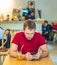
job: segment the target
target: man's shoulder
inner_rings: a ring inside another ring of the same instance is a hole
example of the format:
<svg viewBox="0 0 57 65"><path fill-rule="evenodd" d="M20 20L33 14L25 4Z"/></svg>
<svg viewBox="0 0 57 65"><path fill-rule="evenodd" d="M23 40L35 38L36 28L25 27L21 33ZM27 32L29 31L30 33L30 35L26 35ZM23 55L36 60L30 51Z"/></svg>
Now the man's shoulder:
<svg viewBox="0 0 57 65"><path fill-rule="evenodd" d="M35 32L35 37L40 38L42 38L43 37L41 33L37 32Z"/></svg>
<svg viewBox="0 0 57 65"><path fill-rule="evenodd" d="M37 32L34 33L37 35L43 35L41 33Z"/></svg>

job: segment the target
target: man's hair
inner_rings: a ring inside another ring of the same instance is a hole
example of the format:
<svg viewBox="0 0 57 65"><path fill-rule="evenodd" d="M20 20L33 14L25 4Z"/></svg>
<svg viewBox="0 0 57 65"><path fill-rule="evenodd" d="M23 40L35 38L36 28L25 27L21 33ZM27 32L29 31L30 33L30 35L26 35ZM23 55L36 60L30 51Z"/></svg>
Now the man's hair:
<svg viewBox="0 0 57 65"><path fill-rule="evenodd" d="M26 27L28 27L28 29L33 30L31 29L36 29L36 25L35 22L31 21L32 20L27 20L24 24L23 29L25 30Z"/></svg>

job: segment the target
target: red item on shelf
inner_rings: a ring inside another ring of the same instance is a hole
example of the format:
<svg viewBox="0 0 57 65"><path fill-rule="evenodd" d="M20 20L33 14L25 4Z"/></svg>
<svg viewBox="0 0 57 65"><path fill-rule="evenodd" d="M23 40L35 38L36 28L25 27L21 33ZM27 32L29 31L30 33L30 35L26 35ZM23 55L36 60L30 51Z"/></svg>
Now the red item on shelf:
<svg viewBox="0 0 57 65"><path fill-rule="evenodd" d="M52 25L53 29L57 29L57 23L53 23Z"/></svg>

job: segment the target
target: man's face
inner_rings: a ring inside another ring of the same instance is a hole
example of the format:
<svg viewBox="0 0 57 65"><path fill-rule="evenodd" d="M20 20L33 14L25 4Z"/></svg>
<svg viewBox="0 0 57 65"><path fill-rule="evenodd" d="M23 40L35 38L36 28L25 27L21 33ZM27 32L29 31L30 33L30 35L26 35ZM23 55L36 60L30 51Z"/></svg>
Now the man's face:
<svg viewBox="0 0 57 65"><path fill-rule="evenodd" d="M34 16L34 13L32 11L31 16Z"/></svg>
<svg viewBox="0 0 57 65"><path fill-rule="evenodd" d="M49 24L47 23L43 24L46 26Z"/></svg>
<svg viewBox="0 0 57 65"><path fill-rule="evenodd" d="M35 29L30 30L30 28L29 30L27 26L24 31L25 35L28 40L31 40L33 38L35 31Z"/></svg>

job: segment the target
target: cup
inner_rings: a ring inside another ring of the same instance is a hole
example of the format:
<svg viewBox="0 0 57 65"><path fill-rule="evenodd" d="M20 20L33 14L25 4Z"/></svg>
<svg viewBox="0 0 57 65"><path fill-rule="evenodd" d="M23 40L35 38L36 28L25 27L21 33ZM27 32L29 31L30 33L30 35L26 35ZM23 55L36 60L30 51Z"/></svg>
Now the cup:
<svg viewBox="0 0 57 65"><path fill-rule="evenodd" d="M18 52L17 58L18 60L22 60L22 52Z"/></svg>

